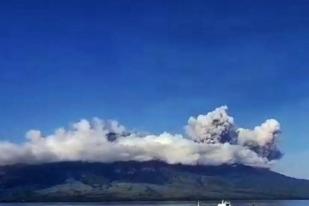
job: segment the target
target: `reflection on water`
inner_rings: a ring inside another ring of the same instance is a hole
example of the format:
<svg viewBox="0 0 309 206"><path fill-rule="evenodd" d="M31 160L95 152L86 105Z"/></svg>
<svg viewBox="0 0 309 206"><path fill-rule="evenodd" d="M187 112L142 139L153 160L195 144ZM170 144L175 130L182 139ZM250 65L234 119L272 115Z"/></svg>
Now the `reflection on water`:
<svg viewBox="0 0 309 206"><path fill-rule="evenodd" d="M0 203L0 206L195 206L198 204L195 202L176 202L172 201L170 202L122 202L100 203ZM232 205L235 206L253 206L251 205L258 206L309 206L309 200L275 200L273 201L232 201ZM217 206L217 205L219 201L200 201L200 206Z"/></svg>

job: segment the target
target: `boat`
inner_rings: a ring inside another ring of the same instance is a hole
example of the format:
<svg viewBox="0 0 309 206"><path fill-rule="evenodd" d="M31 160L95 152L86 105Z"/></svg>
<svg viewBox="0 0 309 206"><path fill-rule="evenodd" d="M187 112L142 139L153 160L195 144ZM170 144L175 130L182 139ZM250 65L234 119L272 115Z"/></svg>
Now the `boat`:
<svg viewBox="0 0 309 206"><path fill-rule="evenodd" d="M218 204L218 206L232 206L231 202L229 201L222 200L221 203Z"/></svg>

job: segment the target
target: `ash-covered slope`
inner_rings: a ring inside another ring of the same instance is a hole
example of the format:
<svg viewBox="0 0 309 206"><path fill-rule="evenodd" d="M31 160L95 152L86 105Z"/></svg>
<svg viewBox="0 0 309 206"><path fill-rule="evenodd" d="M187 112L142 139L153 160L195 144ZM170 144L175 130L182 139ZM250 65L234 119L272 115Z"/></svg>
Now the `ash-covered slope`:
<svg viewBox="0 0 309 206"><path fill-rule="evenodd" d="M119 200L145 200L218 199L224 198L233 199L282 199L309 198L309 181L292 178L273 172L267 169L256 168L240 165L208 166L197 166L171 165L161 162L156 161L142 162L134 162L101 163L69 162L41 164L39 165L22 165L6 166L0 167L0 201L96 201Z"/></svg>

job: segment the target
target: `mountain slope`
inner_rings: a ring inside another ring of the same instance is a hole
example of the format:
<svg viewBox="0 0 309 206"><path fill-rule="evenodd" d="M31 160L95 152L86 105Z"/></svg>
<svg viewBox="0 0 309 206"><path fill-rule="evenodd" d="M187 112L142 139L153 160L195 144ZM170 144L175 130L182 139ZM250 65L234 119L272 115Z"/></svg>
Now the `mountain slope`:
<svg viewBox="0 0 309 206"><path fill-rule="evenodd" d="M0 201L90 201L123 200L158 200L181 199L219 199L223 198L238 199L282 199L309 198L309 181L292 178L273 172L267 169L255 168L241 165L203 166L170 165L162 162L154 161L147 162L127 162L105 163L67 162L35 165L17 165L0 167Z"/></svg>

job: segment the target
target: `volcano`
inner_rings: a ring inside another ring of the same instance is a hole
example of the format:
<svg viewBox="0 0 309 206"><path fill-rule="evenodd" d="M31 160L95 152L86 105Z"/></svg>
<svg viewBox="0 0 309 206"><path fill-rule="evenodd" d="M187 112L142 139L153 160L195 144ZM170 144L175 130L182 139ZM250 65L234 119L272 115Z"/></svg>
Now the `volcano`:
<svg viewBox="0 0 309 206"><path fill-rule="evenodd" d="M304 199L309 198L309 180L297 179L280 174L264 168L257 168L241 165L204 166L200 165L193 166L177 164L173 165L158 161L139 162L133 161L125 162L101 163L77 162L68 162L48 163L32 165L20 164L0 167L0 201L5 202L28 201L98 201L143 200L191 200L198 199L202 200L215 199Z"/></svg>

